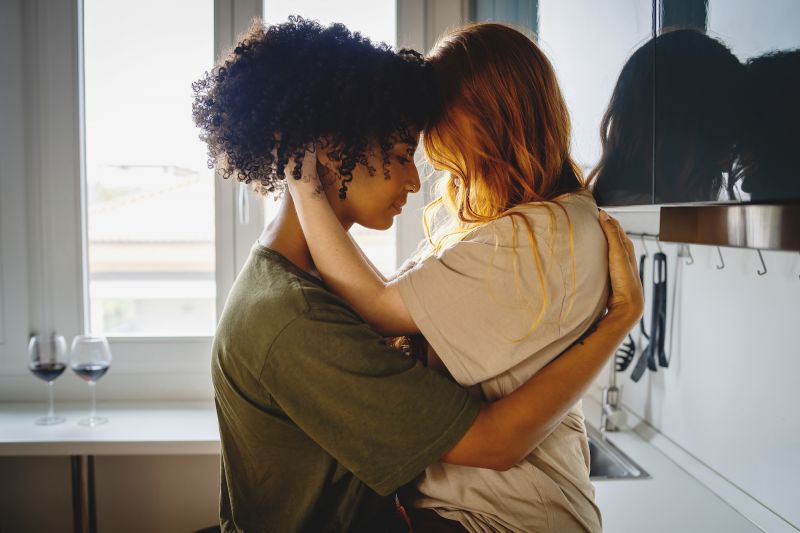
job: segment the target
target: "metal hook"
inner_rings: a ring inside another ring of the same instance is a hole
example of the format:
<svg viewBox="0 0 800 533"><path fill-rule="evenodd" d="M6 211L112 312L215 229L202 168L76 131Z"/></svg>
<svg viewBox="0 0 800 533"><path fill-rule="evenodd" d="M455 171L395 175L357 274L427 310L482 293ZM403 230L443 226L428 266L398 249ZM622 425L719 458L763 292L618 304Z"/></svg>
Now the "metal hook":
<svg viewBox="0 0 800 533"><path fill-rule="evenodd" d="M644 249L645 255L646 256L650 255L649 254L649 252L646 246L646 243L644 234L641 234L640 237L643 249Z"/></svg>
<svg viewBox="0 0 800 533"><path fill-rule="evenodd" d="M685 262L686 265L690 265L694 264L694 260L693 255L692 255L690 246L687 244L685 244L686 249L688 256L688 257Z"/></svg>
<svg viewBox="0 0 800 533"><path fill-rule="evenodd" d="M767 268L764 261L763 256L760 249L757 249L757 252L762 265L763 271L759 270L757 272L758 275L761 276L765 275L767 272Z"/></svg>
<svg viewBox="0 0 800 533"><path fill-rule="evenodd" d="M657 245L658 249L660 253L663 253L663 250L661 246L660 242L657 237L655 240L655 241Z"/></svg>
<svg viewBox="0 0 800 533"><path fill-rule="evenodd" d="M721 263L715 267L719 270L721 270L725 268L725 263L723 257L721 253L721 250L719 246L716 246L720 262Z"/></svg>

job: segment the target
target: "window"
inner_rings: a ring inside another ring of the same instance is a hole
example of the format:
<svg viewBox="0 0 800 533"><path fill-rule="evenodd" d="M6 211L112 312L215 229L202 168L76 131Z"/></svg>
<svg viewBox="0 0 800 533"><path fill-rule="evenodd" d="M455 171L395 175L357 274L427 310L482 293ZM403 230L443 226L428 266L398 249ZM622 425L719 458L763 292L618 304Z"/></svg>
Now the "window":
<svg viewBox="0 0 800 533"><path fill-rule="evenodd" d="M191 83L212 65L214 54L214 0L84 0L85 161L88 249L89 330L107 335L146 336L211 335L216 321L214 173L206 167L206 148L200 141L191 117Z"/></svg>
<svg viewBox="0 0 800 533"><path fill-rule="evenodd" d="M353 31L358 31L374 41L385 42L393 46L396 44L396 2L392 0L344 0L333 2L326 0L264 0L263 10L265 22L272 24L283 22L291 15L298 15L317 20L324 25L339 21ZM397 242L396 223L389 230L383 231L371 230L355 224L350 232L376 267L385 274L392 274L397 269ZM265 207L266 215L269 219L277 213L278 204L267 200Z"/></svg>
<svg viewBox="0 0 800 533"><path fill-rule="evenodd" d="M28 9L9 20L9 36L11 64L9 82L10 128L26 134L6 152L10 171L3 176L3 300L18 312L5 315L4 344L0 345L0 380L5 399L38 401L39 393L29 386L26 355L27 332L56 332L69 338L90 331L109 335L115 364L98 395L120 399L207 399L212 395L209 362L214 324L236 275L263 226L260 203L251 198L244 203L237 184L215 177L206 167L206 151L191 120L191 83L213 64L215 56L228 49L254 16L262 16L262 0L54 0L44 9ZM324 22L337 19L378 39L394 44L396 19L405 45L423 49L424 5L398 0L399 20L395 15L395 3L383 0L312 5L285 2L284 13L268 2L273 17L284 20L290 11L313 14ZM396 220L396 232L354 231L375 262L387 273L395 267L395 257L406 257L421 239L420 211L422 194L410 196L404 214ZM446 18L438 15L430 30L458 23L461 10L454 7ZM84 401L84 390L70 387L58 397ZM266 201L266 212L274 212L275 203ZM370 27L352 18L358 14Z"/></svg>

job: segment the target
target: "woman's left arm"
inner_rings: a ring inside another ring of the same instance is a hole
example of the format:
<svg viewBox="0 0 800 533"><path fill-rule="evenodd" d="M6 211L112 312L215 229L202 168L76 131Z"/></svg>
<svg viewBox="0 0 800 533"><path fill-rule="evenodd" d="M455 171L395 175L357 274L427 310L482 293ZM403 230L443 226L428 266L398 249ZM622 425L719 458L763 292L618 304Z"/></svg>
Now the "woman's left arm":
<svg viewBox="0 0 800 533"><path fill-rule="evenodd" d="M296 180L287 172L287 182L300 222L317 269L330 289L348 302L373 329L385 336L391 336L418 333L419 329L413 321L394 281L389 284L374 270L340 223L322 190L316 171L316 154L307 152L303 160L301 180Z"/></svg>

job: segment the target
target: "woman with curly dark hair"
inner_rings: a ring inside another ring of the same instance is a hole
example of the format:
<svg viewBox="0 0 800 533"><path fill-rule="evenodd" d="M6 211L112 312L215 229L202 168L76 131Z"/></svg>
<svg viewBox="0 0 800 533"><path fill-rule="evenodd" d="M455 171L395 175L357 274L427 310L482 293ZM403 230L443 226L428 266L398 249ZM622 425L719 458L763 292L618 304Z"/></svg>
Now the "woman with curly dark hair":
<svg viewBox="0 0 800 533"><path fill-rule="evenodd" d="M262 193L276 193L284 188L284 169L290 159L296 161L292 173L298 177L304 152L309 143L324 137L331 150L325 151L340 181L337 188L340 198L346 198L349 184L360 171L373 175L379 170L387 180L393 164L408 162L417 143L418 133L427 116L428 89L421 56L410 49L395 52L385 44L377 44L339 24L324 28L314 21L293 17L289 23L266 27L256 22L244 38L218 66L193 85L196 96L193 108L194 121L202 131L201 138L208 146L211 164L225 178L234 177L246 183L254 183ZM396 153L391 152L398 143L406 148Z"/></svg>
<svg viewBox="0 0 800 533"><path fill-rule="evenodd" d="M608 313L597 330L509 395L489 404L389 345L343 300L331 292L318 275L291 196L284 193L278 217L265 228L231 290L214 337L212 374L222 447L221 524L223 531L408 531L409 524L397 519L391 494L437 461L500 470L509 469L552 431L585 390L641 314L641 291L630 243L613 220L603 221L609 240L613 292ZM229 55L195 85L194 116L210 151L210 161L222 175L253 184L263 193L280 194L292 182L313 170L315 195L326 197L341 231L356 223L373 228L388 228L410 193L419 189L419 177L411 159L419 131L429 122L431 78L420 55L411 51L394 52L338 25L328 27L292 17L287 23L265 28L258 21ZM464 531L462 524L423 511L415 514L415 529L424 532L432 520L439 531Z"/></svg>

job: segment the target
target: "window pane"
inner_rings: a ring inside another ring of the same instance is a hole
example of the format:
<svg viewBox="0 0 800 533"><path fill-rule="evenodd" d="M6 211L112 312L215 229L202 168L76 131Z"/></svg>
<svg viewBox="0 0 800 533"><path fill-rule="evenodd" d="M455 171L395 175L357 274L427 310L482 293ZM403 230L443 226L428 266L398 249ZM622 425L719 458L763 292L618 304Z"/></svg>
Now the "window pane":
<svg viewBox="0 0 800 533"><path fill-rule="evenodd" d="M353 31L357 31L375 41L396 45L396 0L342 0L335 2L328 0L264 0L263 9L265 22L273 24L285 22L290 15L297 15L317 20L324 25L339 21ZM386 231L371 230L355 224L350 232L376 267L386 274L394 273L397 265L396 248L396 224ZM267 200L267 216L277 211L277 206Z"/></svg>
<svg viewBox="0 0 800 533"><path fill-rule="evenodd" d="M214 175L206 166L206 151L191 118L191 84L213 63L213 0L84 0L84 51L89 290L92 332L116 335L212 335L215 318Z"/></svg>

